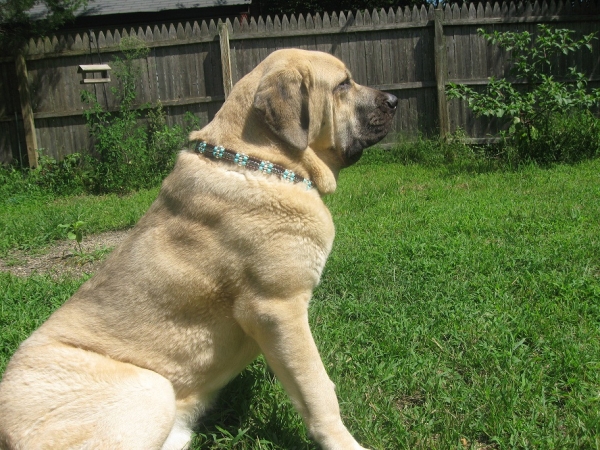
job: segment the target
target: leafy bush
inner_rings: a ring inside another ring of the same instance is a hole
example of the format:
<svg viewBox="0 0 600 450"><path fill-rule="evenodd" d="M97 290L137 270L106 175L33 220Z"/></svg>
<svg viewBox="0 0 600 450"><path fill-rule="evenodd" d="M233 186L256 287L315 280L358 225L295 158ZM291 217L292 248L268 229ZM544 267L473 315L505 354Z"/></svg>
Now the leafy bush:
<svg viewBox="0 0 600 450"><path fill-rule="evenodd" d="M60 162L40 152L39 164L37 169L30 174L31 180L43 189L59 195L63 193L68 193L72 195L80 194L86 191L90 184L91 170L92 165L90 157L75 153L65 156Z"/></svg>
<svg viewBox="0 0 600 450"><path fill-rule="evenodd" d="M186 133L180 126L168 127L165 114L160 104L154 108L144 105L136 108L136 82L139 78L140 70L134 61L147 55L148 49L143 42L133 38L128 38L121 41L121 49L125 58L117 58L113 63L113 74L119 83L118 87L113 87L112 92L116 97L120 109L116 112L107 111L100 104L93 93L86 91L82 91L82 100L92 107L83 113L95 143L95 147L99 160L96 165L92 179L95 192L101 193L112 192L121 193L157 185L171 169L175 158L175 152L182 148L186 140ZM145 108L148 112L148 124L142 122L142 112Z"/></svg>
<svg viewBox="0 0 600 450"><path fill-rule="evenodd" d="M200 120L190 112L187 112L184 117L185 128L178 125L169 127L166 121L166 114L160 102L158 105L148 111L148 147L153 150L148 153L151 158L151 165L158 168L167 168L168 170L162 170L163 174L167 173L173 165L176 153L180 150L187 141L187 137L191 131L200 128Z"/></svg>
<svg viewBox="0 0 600 450"><path fill-rule="evenodd" d="M31 189L31 185L23 174L23 171L14 166L8 165L6 166L0 166L0 198L7 199L12 196L27 192Z"/></svg>
<svg viewBox="0 0 600 450"><path fill-rule="evenodd" d="M569 67L565 76L566 81L556 81L558 61L560 56L587 49L591 51L591 43L595 38L593 33L576 40L572 38L573 30L556 29L540 24L536 37L528 32L498 32L488 33L481 29L477 31L486 39L510 52L513 65L509 74L515 77L515 81L491 78L485 92L479 93L464 85L450 84L447 92L450 97L466 100L469 106L477 116L495 117L507 120L508 129L501 133L505 154L513 161L534 160L542 162L573 161L586 157L598 155L598 120L591 113L592 108L600 103L600 89L587 90L587 76L573 67ZM583 121L586 125L578 129L577 121Z"/></svg>
<svg viewBox="0 0 600 450"><path fill-rule="evenodd" d="M600 121L588 110L573 110L569 114L563 113L552 114L546 119L547 128L543 132L537 133L526 140L521 141L521 145L514 146L504 143L502 146L507 153L514 152L509 161L521 161L529 159L544 163L561 162L573 163L583 159L600 156Z"/></svg>

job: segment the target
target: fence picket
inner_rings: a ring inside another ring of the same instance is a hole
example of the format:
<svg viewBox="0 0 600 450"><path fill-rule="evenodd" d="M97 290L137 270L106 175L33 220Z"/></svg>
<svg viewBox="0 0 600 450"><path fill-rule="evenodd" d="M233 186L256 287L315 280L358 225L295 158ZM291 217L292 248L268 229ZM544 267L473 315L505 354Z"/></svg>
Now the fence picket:
<svg viewBox="0 0 600 450"><path fill-rule="evenodd" d="M331 15L331 28L339 28L340 26L340 21L336 12L334 11Z"/></svg>
<svg viewBox="0 0 600 450"><path fill-rule="evenodd" d="M428 18L428 14L427 9L425 6L426 5L421 5L420 9L419 10L419 21L422 22L427 22Z"/></svg>
<svg viewBox="0 0 600 450"><path fill-rule="evenodd" d="M277 14L274 18L273 23L273 31L279 32L282 31L282 20L286 21L286 30L289 29L289 21L286 15L285 14L281 20Z"/></svg>
<svg viewBox="0 0 600 450"><path fill-rule="evenodd" d="M250 25L246 17L243 17L241 23L241 28L240 32L242 33L246 33L250 32Z"/></svg>
<svg viewBox="0 0 600 450"><path fill-rule="evenodd" d="M323 17L323 27L324 29L331 28L331 22L329 14L326 12L324 12Z"/></svg>
<svg viewBox="0 0 600 450"><path fill-rule="evenodd" d="M392 48L393 35L390 33L381 32L379 41L381 57L381 70L382 70L379 83L382 84L393 84L393 71L392 67L394 55ZM380 16L383 20L384 25L388 20L388 16L383 9Z"/></svg>
<svg viewBox="0 0 600 450"><path fill-rule="evenodd" d="M401 7L399 7L396 9L395 16L395 23L400 23L404 21L404 19L403 12Z"/></svg>
<svg viewBox="0 0 600 450"><path fill-rule="evenodd" d="M460 5L457 3L455 3L451 5L452 15L451 19L454 20L460 19Z"/></svg>
<svg viewBox="0 0 600 450"><path fill-rule="evenodd" d="M176 39L180 40L184 40L186 39L185 30L182 24L180 23L178 23L175 29L175 27L174 26L175 31L175 35Z"/></svg>
<svg viewBox="0 0 600 450"><path fill-rule="evenodd" d="M524 15L525 17L529 17L533 15L533 8L531 2L527 2L524 7Z"/></svg>
<svg viewBox="0 0 600 450"><path fill-rule="evenodd" d="M540 14L541 16L545 16L549 15L549 5L547 0L543 0L541 4L541 10Z"/></svg>
<svg viewBox="0 0 600 450"><path fill-rule="evenodd" d="M301 30L306 30L306 19L304 19L304 15L300 14L298 16L298 29Z"/></svg>
<svg viewBox="0 0 600 450"><path fill-rule="evenodd" d="M491 17L498 18L500 18L502 15L501 7L497 1L495 1L493 5L493 8Z"/></svg>
<svg viewBox="0 0 600 450"><path fill-rule="evenodd" d="M307 14L305 21L306 21L306 29L309 30L314 30L316 26L315 27L315 23L311 14Z"/></svg>
<svg viewBox="0 0 600 450"><path fill-rule="evenodd" d="M380 22L379 14L377 10L375 9L374 9L371 14L371 24L376 28L379 26Z"/></svg>

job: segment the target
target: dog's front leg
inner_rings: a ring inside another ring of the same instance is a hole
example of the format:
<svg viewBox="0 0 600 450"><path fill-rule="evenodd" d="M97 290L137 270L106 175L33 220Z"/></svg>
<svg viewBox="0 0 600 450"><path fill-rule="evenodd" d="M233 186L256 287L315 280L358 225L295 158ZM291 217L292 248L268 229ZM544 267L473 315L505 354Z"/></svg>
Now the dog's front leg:
<svg viewBox="0 0 600 450"><path fill-rule="evenodd" d="M268 363L290 397L295 407L301 415L312 438L316 440L324 450L365 450L354 439L342 423L334 386L327 374L310 331L307 312L309 295L294 299L255 299L249 302L238 315L238 319L245 331L257 341Z"/></svg>

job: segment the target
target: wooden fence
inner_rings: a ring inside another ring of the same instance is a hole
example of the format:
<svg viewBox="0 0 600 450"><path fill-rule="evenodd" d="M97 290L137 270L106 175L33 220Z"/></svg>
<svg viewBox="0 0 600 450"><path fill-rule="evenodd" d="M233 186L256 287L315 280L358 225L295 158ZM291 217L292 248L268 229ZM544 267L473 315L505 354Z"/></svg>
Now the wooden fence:
<svg viewBox="0 0 600 450"><path fill-rule="evenodd" d="M462 128L472 139L484 139L496 130L497 124L474 118L462 102L452 101L446 105L444 89L448 81L483 88L491 76L506 76L509 62L505 53L490 45L476 32L477 28L534 32L539 22L576 30L576 36L600 31L600 0L573 5L568 1L545 0L540 3L492 3L449 4L437 12L432 6L334 14L265 18L219 23L198 20L181 23L163 23L124 29L98 29L28 42L22 58L0 58L0 162L8 162L16 158L35 163L36 148L57 159L71 153L92 150L92 143L82 113L86 106L80 100L81 89L94 91L103 106L115 110L117 106L109 84L81 85L77 67L83 64L111 63L119 53L119 43L126 36L142 39L149 48L149 56L139 61L143 73L137 87L139 103L161 103L166 110L170 124L183 124L185 112L192 112L204 125L212 118L224 100L227 89L275 49L290 47L321 50L335 55L345 62L358 82L394 93L400 100L393 131L387 140L396 139L396 135L432 134ZM600 85L600 46L595 41L592 53L583 53L560 59L560 68L575 64L590 77L590 86Z"/></svg>

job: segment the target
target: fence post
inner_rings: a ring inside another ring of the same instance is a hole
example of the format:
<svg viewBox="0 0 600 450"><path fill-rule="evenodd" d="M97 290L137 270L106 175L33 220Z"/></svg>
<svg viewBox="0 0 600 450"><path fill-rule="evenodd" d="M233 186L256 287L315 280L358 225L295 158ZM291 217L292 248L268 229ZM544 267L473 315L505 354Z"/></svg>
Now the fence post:
<svg viewBox="0 0 600 450"><path fill-rule="evenodd" d="M443 28L443 10L438 8L434 10L435 42L435 47L434 52L437 90L438 110L438 114L440 130L440 137L445 138L450 132L450 127L447 100L445 89L448 71L447 60L447 52L445 38Z"/></svg>
<svg viewBox="0 0 600 450"><path fill-rule="evenodd" d="M15 62L16 73L18 81L18 88L20 99L25 136L29 163L30 168L36 168L38 164L38 156L37 151L38 147L33 113L32 109L29 89L27 69L25 59L22 52L19 52L16 57Z"/></svg>
<svg viewBox="0 0 600 450"><path fill-rule="evenodd" d="M225 99L228 97L232 89L232 85L231 62L230 57L229 34L228 28L226 23L220 22L218 28L220 41L221 61Z"/></svg>

